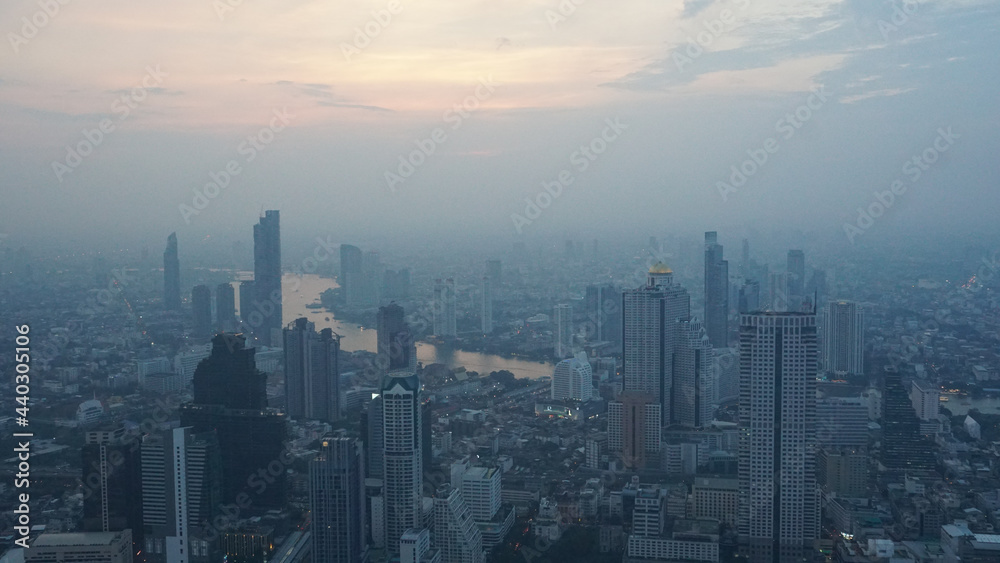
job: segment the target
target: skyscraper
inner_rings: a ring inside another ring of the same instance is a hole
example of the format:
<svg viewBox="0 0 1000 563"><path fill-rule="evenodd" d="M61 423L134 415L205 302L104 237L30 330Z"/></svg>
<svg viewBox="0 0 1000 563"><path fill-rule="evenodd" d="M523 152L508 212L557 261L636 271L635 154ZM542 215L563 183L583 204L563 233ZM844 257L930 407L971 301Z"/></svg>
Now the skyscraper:
<svg viewBox="0 0 1000 563"><path fill-rule="evenodd" d="M788 251L787 256L788 288L789 302L789 310L799 310L801 303L805 296L804 293L806 280L805 277L805 256L802 250L793 249Z"/></svg>
<svg viewBox="0 0 1000 563"><path fill-rule="evenodd" d="M739 297L738 310L740 314L755 312L761 310L761 306L760 299L761 295L759 282L751 280L746 280L739 291Z"/></svg>
<svg viewBox="0 0 1000 563"><path fill-rule="evenodd" d="M480 316L481 320L481 329L484 334L490 334L493 330L493 282L489 276L484 276L481 281L481 312Z"/></svg>
<svg viewBox="0 0 1000 563"><path fill-rule="evenodd" d="M423 470L422 463L422 413L420 397L420 383L416 374L399 373L389 375L383 379L381 398L383 420L384 476L385 488L387 544L390 550L397 552L400 538L407 529L421 527Z"/></svg>
<svg viewBox="0 0 1000 563"><path fill-rule="evenodd" d="M179 310L181 305L180 278L180 271L177 240L176 233L172 233L168 236L167 245L163 255L164 285L164 305L167 310Z"/></svg>
<svg viewBox="0 0 1000 563"><path fill-rule="evenodd" d="M220 283L216 288L216 328L221 331L232 332L236 330L235 297L235 291L231 283Z"/></svg>
<svg viewBox="0 0 1000 563"><path fill-rule="evenodd" d="M573 336L572 307L568 304L559 304L554 307L553 321L554 327L554 353L557 358L564 358L572 354L573 350Z"/></svg>
<svg viewBox="0 0 1000 563"><path fill-rule="evenodd" d="M623 390L643 392L661 405L661 424L669 424L672 392L674 355L678 338L678 319L685 320L690 319L690 298L685 289L674 282L672 270L662 263L657 263L650 270L646 285L637 289L625 291L623 297L624 352L623 357Z"/></svg>
<svg viewBox="0 0 1000 563"><path fill-rule="evenodd" d="M484 563L482 535L473 518L472 512L458 488L445 484L436 491L434 499L434 524L432 538L433 545L441 551L441 563Z"/></svg>
<svg viewBox="0 0 1000 563"><path fill-rule="evenodd" d="M365 479L363 446L360 441L342 436L329 436L322 440L320 452L309 462L309 493L312 524L312 556L314 561L329 563L363 563L367 560Z"/></svg>
<svg viewBox="0 0 1000 563"><path fill-rule="evenodd" d="M588 326L586 337L593 342L604 341L613 343L616 347L620 347L622 338L622 327L621 292L612 285L604 285L600 286L587 286L584 300Z"/></svg>
<svg viewBox="0 0 1000 563"><path fill-rule="evenodd" d="M400 563L441 563L441 559L440 550L432 549L429 529L410 529L405 532L400 540Z"/></svg>
<svg viewBox="0 0 1000 563"><path fill-rule="evenodd" d="M405 318L404 308L394 303L385 306L379 308L376 316L377 348L376 366L381 375L398 370L416 370L415 339Z"/></svg>
<svg viewBox="0 0 1000 563"><path fill-rule="evenodd" d="M372 398L364 414L364 418L367 458L366 468L368 477L382 480L385 474L384 422L384 415L382 405L382 398L380 394Z"/></svg>
<svg viewBox="0 0 1000 563"><path fill-rule="evenodd" d="M333 422L340 419L339 357L340 347L339 336L333 334L332 329L324 329L318 334L313 324L303 317L295 320L283 331L283 344L286 404L288 416L297 419L302 418Z"/></svg>
<svg viewBox="0 0 1000 563"><path fill-rule="evenodd" d="M361 277L363 255L362 250L356 246L343 244L340 247L340 274L338 278L338 282L340 286L342 299L349 305L353 304L357 299L355 292L357 287L361 282L360 275Z"/></svg>
<svg viewBox="0 0 1000 563"><path fill-rule="evenodd" d="M560 361L555 367L552 378L550 397L555 400L570 400L589 401L593 397L594 391L592 379L592 369L585 352L580 352L574 357Z"/></svg>
<svg viewBox="0 0 1000 563"><path fill-rule="evenodd" d="M277 343L283 323L282 318L282 305L281 282L282 275L279 210L267 210L254 227L254 299L253 308L260 313L260 323L250 321L256 339L261 345L270 346ZM241 302L241 311L245 305Z"/></svg>
<svg viewBox="0 0 1000 563"><path fill-rule="evenodd" d="M131 554L144 549L143 527L141 458L137 436L129 435L124 426L120 425L113 428L87 431L81 451L84 490L83 509L83 532L115 532L131 528L134 547ZM141 561L141 557L136 556L135 561Z"/></svg>
<svg viewBox="0 0 1000 563"><path fill-rule="evenodd" d="M791 275L787 272L769 272L768 296L766 309L773 312L785 312L791 310L792 302L789 283Z"/></svg>
<svg viewBox="0 0 1000 563"><path fill-rule="evenodd" d="M444 337L453 337L457 336L456 315L456 292L454 279L450 278L445 280L439 279L435 280L433 291L433 328L435 336Z"/></svg>
<svg viewBox="0 0 1000 563"><path fill-rule="evenodd" d="M881 423L883 431L881 464L891 471L918 476L934 470L936 465L933 445L923 437L920 431L920 422L902 380L902 376L898 369L893 368L885 371L884 380L882 417Z"/></svg>
<svg viewBox="0 0 1000 563"><path fill-rule="evenodd" d="M752 561L782 561L799 553L819 535L819 504L816 483L815 421L818 348L815 314L801 313L760 313L741 316L740 332L739 467L739 505L738 534Z"/></svg>
<svg viewBox="0 0 1000 563"><path fill-rule="evenodd" d="M723 247L717 243L717 232L711 231L705 233L704 278L705 288L704 292L705 328L712 346L719 348L728 347L728 322L729 302L728 261L723 259Z"/></svg>
<svg viewBox="0 0 1000 563"><path fill-rule="evenodd" d="M212 330L212 312L211 291L209 287L205 285L196 285L192 290L192 300L191 298L193 321L194 333L200 336L207 336L211 334Z"/></svg>
<svg viewBox="0 0 1000 563"><path fill-rule="evenodd" d="M223 472L219 460L219 443L214 432L196 433L190 428L182 427L145 438L141 447L142 499L132 501L142 503L145 560L155 563L207 563L222 558L215 533L202 528L203 524L213 522L222 504L220 481Z"/></svg>
<svg viewBox="0 0 1000 563"><path fill-rule="evenodd" d="M841 300L828 302L824 340L824 367L828 371L840 374L863 375L863 365L863 312L856 302Z"/></svg>
<svg viewBox="0 0 1000 563"><path fill-rule="evenodd" d="M624 391L617 400L608 403L608 449L620 455L624 467L630 469L644 468L649 461L654 464L658 462L662 441L661 427L662 405L649 394L639 391Z"/></svg>
<svg viewBox="0 0 1000 563"><path fill-rule="evenodd" d="M284 470L274 474L269 466L273 461L287 459L284 443L288 433L286 415L267 409L266 381L267 375L256 368L254 348L246 348L243 335L224 333L213 337L211 355L200 362L194 373L194 399L180 408L181 425L193 427L195 433L216 430L224 473L222 483L223 502L236 502L237 497L249 486L255 494L253 508L261 511L284 508L286 488L286 476Z"/></svg>
<svg viewBox="0 0 1000 563"><path fill-rule="evenodd" d="M679 321L678 340L674 364L674 380L671 400L670 423L690 427L705 427L714 419L714 382L713 349L704 330L700 323L682 320Z"/></svg>

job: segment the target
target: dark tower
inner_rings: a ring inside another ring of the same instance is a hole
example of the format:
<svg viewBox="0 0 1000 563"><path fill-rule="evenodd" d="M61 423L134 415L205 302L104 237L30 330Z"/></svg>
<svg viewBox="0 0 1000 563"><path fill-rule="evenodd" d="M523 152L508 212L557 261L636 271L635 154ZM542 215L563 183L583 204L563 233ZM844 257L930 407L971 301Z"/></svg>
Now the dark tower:
<svg viewBox="0 0 1000 563"><path fill-rule="evenodd" d="M303 418L334 422L340 419L339 370L338 366L340 346L339 337L329 328L316 333L313 324L303 317L295 320L283 332L286 408L288 415L296 419Z"/></svg>
<svg viewBox="0 0 1000 563"><path fill-rule="evenodd" d="M704 294L705 328L712 346L716 348L728 348L728 317L729 305L728 262L723 259L723 247L717 243L717 232L705 232L705 245L704 276L705 290Z"/></svg>
<svg viewBox="0 0 1000 563"><path fill-rule="evenodd" d="M132 529L133 554L144 549L142 500L142 483L141 460L138 438L128 434L123 425L117 427L87 432L84 445L81 450L84 488L83 513L83 532L113 532ZM136 562L142 561L143 557L132 555Z"/></svg>
<svg viewBox="0 0 1000 563"><path fill-rule="evenodd" d="M164 305L167 310L179 310L181 304L180 281L180 270L178 254L178 247L176 233L171 233L168 237L166 248L163 255L164 267Z"/></svg>
<svg viewBox="0 0 1000 563"><path fill-rule="evenodd" d="M236 325L235 304L235 291L233 287L230 283L220 283L216 289L216 325L219 330L224 331L233 331Z"/></svg>
<svg viewBox="0 0 1000 563"><path fill-rule="evenodd" d="M400 369L413 369L416 365L414 342L409 327L405 320L405 310L400 306L394 303L378 309L376 326L377 330L377 355L376 362L381 374Z"/></svg>
<svg viewBox="0 0 1000 563"><path fill-rule="evenodd" d="M340 273L338 280L341 290L340 296L343 301L350 302L349 296L352 292L358 290L357 286L360 282L360 277L362 269L363 255L361 249L356 246L342 244L340 247Z"/></svg>
<svg viewBox="0 0 1000 563"><path fill-rule="evenodd" d="M257 342L265 346L271 346L274 333L282 329L281 256L279 211L269 209L254 228L254 298L253 309L260 313L259 323L253 319L249 321Z"/></svg>
<svg viewBox="0 0 1000 563"><path fill-rule="evenodd" d="M208 286L204 285L197 285L192 290L192 300L191 298L194 331L197 336L208 336L212 330L212 325L211 292Z"/></svg>

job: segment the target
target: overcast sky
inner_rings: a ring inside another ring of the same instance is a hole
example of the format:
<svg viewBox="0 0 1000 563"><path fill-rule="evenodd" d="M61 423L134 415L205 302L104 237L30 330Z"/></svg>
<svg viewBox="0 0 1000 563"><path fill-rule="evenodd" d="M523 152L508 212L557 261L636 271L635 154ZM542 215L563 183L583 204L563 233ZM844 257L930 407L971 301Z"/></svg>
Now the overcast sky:
<svg viewBox="0 0 1000 563"><path fill-rule="evenodd" d="M299 234L338 232L345 240L375 236L571 237L588 240L595 233L727 230L783 225L818 232L849 246L844 224L858 225L858 207L867 208L898 179L907 187L857 238L867 241L908 231L994 232L999 203L1000 6L988 0L930 0L908 3L873 0L751 0L713 1L562 0L457 1L173 0L167 3L126 0L65 0L54 16L43 15L35 0L6 0L0 4L0 20L7 44L0 48L0 187L0 231L12 239L163 241L175 229L182 239L249 231L261 209L281 209L283 228ZM198 214L184 213L182 205L197 207L194 193L232 161L240 171ZM735 192L719 188L753 154L768 156ZM387 176L424 140L428 155L400 183ZM915 180L903 165L921 153L935 158ZM563 172L568 181L555 198L538 195ZM537 216L526 210L525 198L552 203ZM78 159L66 153L89 144L97 145ZM581 145L604 151L591 159L579 152Z"/></svg>

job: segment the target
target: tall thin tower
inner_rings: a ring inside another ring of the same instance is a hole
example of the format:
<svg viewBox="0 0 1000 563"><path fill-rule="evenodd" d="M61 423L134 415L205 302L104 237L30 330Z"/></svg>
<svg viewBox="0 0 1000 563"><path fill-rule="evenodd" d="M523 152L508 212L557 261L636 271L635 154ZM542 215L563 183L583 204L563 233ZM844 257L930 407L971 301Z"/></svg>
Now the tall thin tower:
<svg viewBox="0 0 1000 563"><path fill-rule="evenodd" d="M329 563L364 563L367 559L364 455L362 443L356 439L340 436L328 436L322 440L320 451L309 463L309 493L313 535L312 542L313 560Z"/></svg>
<svg viewBox="0 0 1000 563"><path fill-rule="evenodd" d="M397 552L400 538L407 529L422 527L422 488L423 480L422 453L422 417L420 397L420 383L417 374L393 373L383 379L381 402L383 416L384 482L386 505L386 525L387 543L391 551Z"/></svg>
<svg viewBox="0 0 1000 563"><path fill-rule="evenodd" d="M276 345L282 326L281 255L279 210L267 210L254 227L254 291L255 297L253 306L261 315L261 321L252 327L258 342L266 346Z"/></svg>
<svg viewBox="0 0 1000 563"><path fill-rule="evenodd" d="M824 340L824 366L826 370L840 374L860 375L864 373L863 368L863 312L856 302L841 300L828 302Z"/></svg>
<svg viewBox="0 0 1000 563"><path fill-rule="evenodd" d="M332 422L339 420L339 367L340 337L333 334L332 329L324 329L317 333L313 324L303 317L296 320L284 329L283 336L286 405L288 415L296 419L304 418Z"/></svg>
<svg viewBox="0 0 1000 563"><path fill-rule="evenodd" d="M818 348L815 313L768 312L741 316L740 333L739 460L738 531L741 543L752 561L784 561L798 554L819 536L819 502L816 484L815 433L816 400L815 392L818 363Z"/></svg>
<svg viewBox="0 0 1000 563"><path fill-rule="evenodd" d="M728 320L729 302L728 261L723 259L723 247L717 243L717 235L715 231L705 233L704 285L704 308L705 328L712 346L718 348L728 347Z"/></svg>
<svg viewBox="0 0 1000 563"><path fill-rule="evenodd" d="M163 255L164 268L164 305L167 310L179 310L181 305L180 278L180 270L178 252L178 246L176 233L172 233L168 236L167 245Z"/></svg>

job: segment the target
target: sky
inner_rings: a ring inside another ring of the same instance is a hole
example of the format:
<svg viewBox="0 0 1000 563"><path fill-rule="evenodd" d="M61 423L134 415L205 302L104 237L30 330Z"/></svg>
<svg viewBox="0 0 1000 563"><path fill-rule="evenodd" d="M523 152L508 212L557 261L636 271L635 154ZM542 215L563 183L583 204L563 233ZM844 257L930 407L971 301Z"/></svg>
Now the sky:
<svg viewBox="0 0 1000 563"><path fill-rule="evenodd" d="M846 247L926 231L994 237L998 203L1000 5L986 0L797 0L665 1L535 0L445 2L437 0L175 0L165 3L107 0L6 0L0 4L0 124L0 232L5 240L160 246L171 231L188 240L249 233L262 209L281 209L283 229L294 235L335 233L345 241L382 237L444 241L458 237L523 240L714 230L763 229L775 226L806 230Z"/></svg>

